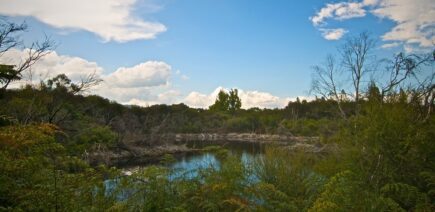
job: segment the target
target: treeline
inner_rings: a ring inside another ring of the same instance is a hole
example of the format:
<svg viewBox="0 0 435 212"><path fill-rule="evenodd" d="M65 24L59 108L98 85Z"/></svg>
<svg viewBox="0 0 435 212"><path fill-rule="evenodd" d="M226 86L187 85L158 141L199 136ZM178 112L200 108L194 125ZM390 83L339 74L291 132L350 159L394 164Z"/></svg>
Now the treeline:
<svg viewBox="0 0 435 212"><path fill-rule="evenodd" d="M85 96L75 93L71 87L72 82L68 81L66 76L54 78L48 83L42 82L38 87L32 86L27 86L21 89L9 89L4 92L0 102L1 106L0 111L0 124L4 126L12 124L25 125L31 125L47 123L57 126L63 133L57 136L57 140L67 147L71 154L80 155L86 150L91 151L97 147L113 149L122 148L131 143L141 141L143 145L156 146L165 144L155 140L144 140L144 138L153 135L172 133L228 133L233 132L283 134L289 134L303 136L317 136L321 134L330 135L337 130L339 121L337 111L333 102L320 99L311 102L301 101L291 102L285 109L262 109L254 108L246 110L240 109L233 111L226 111L190 108L184 104L170 105L156 105L148 107L130 106L125 106L98 96Z"/></svg>

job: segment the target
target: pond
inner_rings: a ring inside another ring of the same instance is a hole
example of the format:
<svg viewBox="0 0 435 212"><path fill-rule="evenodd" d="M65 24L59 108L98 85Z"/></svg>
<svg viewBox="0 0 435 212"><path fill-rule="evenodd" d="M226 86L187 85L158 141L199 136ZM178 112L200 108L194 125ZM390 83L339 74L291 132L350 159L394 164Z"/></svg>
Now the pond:
<svg viewBox="0 0 435 212"><path fill-rule="evenodd" d="M166 166L169 170L168 180L173 182L177 180L184 179L190 180L198 176L200 170L211 168L219 171L221 167L221 160L218 151L223 149L217 149L217 151L202 151L179 154L173 155L175 160L175 161L163 165L160 160L153 160L140 164L136 163L126 164L122 166L118 166L122 171L124 175L131 175L142 168L150 167L154 165L161 166ZM263 155L265 146L264 144L243 142L229 142L225 141L219 142L210 142L199 141L195 142L189 142L185 145L193 149L203 149L208 147L217 146L222 147L228 151L228 155L234 156L240 158L242 165L248 167L257 157L261 157ZM115 191L116 191L120 182L121 178L117 178L113 179L108 179L104 181L105 187L105 195L110 195ZM127 188L122 190L115 196L118 200L122 201L127 199L136 191L135 188ZM258 180L257 176L250 174L247 178L249 181L254 182Z"/></svg>
<svg viewBox="0 0 435 212"><path fill-rule="evenodd" d="M165 165L171 169L171 178L183 176L188 177L193 177L197 175L197 171L201 169L210 168L220 169L221 161L215 152L201 152L194 152L177 154L173 155L176 161ZM264 150L264 144L243 142L227 142L221 141L217 142L215 141L211 142L207 141L192 141L185 144L190 148L197 149L201 149L212 146L219 146L228 150L229 154L240 158L243 164L248 165L257 157L261 156ZM146 167L152 165L160 165L161 163L157 160L149 163L139 164L135 164L131 166L127 166L121 167L126 175L129 175L139 168Z"/></svg>

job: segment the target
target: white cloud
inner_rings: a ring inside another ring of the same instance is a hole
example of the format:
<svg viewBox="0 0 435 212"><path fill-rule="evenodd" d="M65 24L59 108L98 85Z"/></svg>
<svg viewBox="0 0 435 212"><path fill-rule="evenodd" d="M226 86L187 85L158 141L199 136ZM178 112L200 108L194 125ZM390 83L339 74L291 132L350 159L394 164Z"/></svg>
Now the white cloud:
<svg viewBox="0 0 435 212"><path fill-rule="evenodd" d="M171 104L179 103L179 99L182 95L180 91L176 90L170 90L161 93L157 95L157 99L160 103Z"/></svg>
<svg viewBox="0 0 435 212"><path fill-rule="evenodd" d="M26 0L0 0L0 14L10 16L30 16L34 17L40 21L47 24L60 29L75 30L85 30L94 33L100 37L105 41L113 41L123 42L140 39L152 39L158 34L167 30L163 24L156 22L145 21L133 14L134 8L137 4L137 0L50 0L33 0L30 2ZM152 10L153 7L143 7Z"/></svg>
<svg viewBox="0 0 435 212"><path fill-rule="evenodd" d="M363 8L364 4L360 3L352 2L339 2L341 3L330 4L326 4L326 6L319 11L315 16L311 17L310 18L310 19L315 26L321 25L325 23L325 20L331 18L337 20L343 20L358 17L363 17L366 15L366 11Z"/></svg>
<svg viewBox="0 0 435 212"><path fill-rule="evenodd" d="M115 72L102 76L103 82L94 88L93 92L97 94L122 103L127 102L133 99L138 99L150 101L154 100L158 101L155 93L162 89L164 90L169 84L169 79L171 75L171 66L161 61L148 61L132 67L124 67L118 68ZM162 101L168 100L163 97Z"/></svg>
<svg viewBox="0 0 435 212"><path fill-rule="evenodd" d="M431 47L435 45L435 5L433 0L364 0L360 2L341 2L333 4L328 4L324 7L312 17L310 19L314 26L318 27L326 24L327 19L340 20L366 16L367 11L378 17L389 19L397 23L392 29L381 37L384 41L391 42L381 46L384 48L399 46L399 43L404 44L405 51L414 51L418 49L427 48ZM329 34L328 31L324 31L324 29L320 28L323 36L329 40L337 40L335 39L328 39L338 37Z"/></svg>
<svg viewBox="0 0 435 212"><path fill-rule="evenodd" d="M207 108L214 103L215 100L219 91L223 88L219 87L216 89L210 94L203 94L199 92L194 91L189 93L183 100L183 102L187 105L191 107L198 108Z"/></svg>
<svg viewBox="0 0 435 212"><path fill-rule="evenodd" d="M126 68L127 67L123 67L119 68L114 72L104 77L104 80L110 84L117 87L123 88L146 87L150 87L164 85L168 83L168 80L171 73L171 66L163 62L155 61L147 61L147 62L139 64L135 66Z"/></svg>
<svg viewBox="0 0 435 212"><path fill-rule="evenodd" d="M430 47L435 45L435 5L433 0L416 0L412 1L406 0L380 0L377 8L373 9L372 13L377 16L383 18L387 18L394 21L397 25L393 29L382 36L382 39L386 41L402 41L408 44L413 44L422 47Z"/></svg>
<svg viewBox="0 0 435 212"><path fill-rule="evenodd" d="M246 91L239 89L238 94L242 102L242 108L246 109L254 107L265 108L282 108L286 106L290 100L295 102L296 98L284 98L276 96L266 92L254 91ZM229 89L221 87L217 87L212 93L208 94L204 94L196 91L192 92L186 96L182 101L189 106L197 108L207 108L214 103L220 90L228 91ZM300 96L300 100L305 99L309 100L313 98L305 97Z"/></svg>
<svg viewBox="0 0 435 212"><path fill-rule="evenodd" d="M342 29L344 28L332 29L323 29L323 28L319 30L322 32L322 36L327 40L337 40L341 39L344 35L344 34L348 32L349 31Z"/></svg>
<svg viewBox="0 0 435 212"><path fill-rule="evenodd" d="M181 103L180 98L182 95L180 91L174 90L169 90L156 95L152 95L150 96L146 99L132 98L128 101L122 103L126 105L136 105L144 107L147 107L152 105L163 104L176 104Z"/></svg>
<svg viewBox="0 0 435 212"><path fill-rule="evenodd" d="M290 98L282 98L278 97L266 92L252 91L241 91L239 95L242 101L242 104L243 108L250 108L254 107L265 108L282 108L286 106L290 100Z"/></svg>
<svg viewBox="0 0 435 212"><path fill-rule="evenodd" d="M363 0L362 4L366 6L373 6L378 4L379 0Z"/></svg>
<svg viewBox="0 0 435 212"><path fill-rule="evenodd" d="M93 88L90 92L124 104L133 105L148 106L158 104L177 104L182 102L191 107L202 108L207 108L213 104L220 90L228 91L229 89L221 87L216 88L211 94L205 94L193 91L186 95L171 87L169 81L173 72L172 67L164 62L158 61L148 61L132 67L122 67L111 73L105 74L103 68L96 63L77 57L60 55L53 51L35 64L32 68L33 78L17 83L12 87L17 87L26 83L37 83L41 80L46 80L59 74L64 73L74 81L78 81L83 77L89 74L94 73L105 81ZM246 91L239 89L239 96L242 101L242 108L249 108L253 107L266 108L282 108L286 106L290 100L294 102L295 98L284 98L276 96L266 92L254 91ZM11 64L19 64L26 55L27 50L12 49L4 54L0 59L0 63ZM308 99L304 97L298 97L302 99Z"/></svg>
<svg viewBox="0 0 435 212"><path fill-rule="evenodd" d="M126 102L124 102L121 104L128 105L135 105L143 107L148 107L152 105L156 105L160 103L153 101L147 101L135 98L133 98Z"/></svg>
<svg viewBox="0 0 435 212"><path fill-rule="evenodd" d="M41 80L45 80L47 79L63 73L67 75L71 80L77 81L91 73L95 73L96 75L100 75L103 73L103 69L94 62L91 62L81 58L57 54L55 51L52 51L32 66L30 70L24 73L23 77L24 81L28 81L30 82L37 83ZM19 65L24 62L28 55L28 49L21 50L17 49L11 49L3 54L0 58L0 63L3 64Z"/></svg>
<svg viewBox="0 0 435 212"><path fill-rule="evenodd" d="M104 70L97 63L88 61L82 58L56 54L58 52L52 51L32 66L31 70L25 73L22 81L16 82L11 85L12 88L17 87L26 83L38 83L42 80L44 81L59 74L66 74L72 81L78 81L90 74L94 73L100 78L104 80L101 84L93 88L92 92L102 96L116 101L123 102L128 101L134 98L147 99L159 99L165 102L169 102L169 96L175 96L174 92L155 94L158 89L163 89L168 86L171 73L171 66L163 62L157 61L148 61L132 67L121 67L112 73L104 74ZM0 64L4 64L19 65L26 58L28 50L11 49L0 57Z"/></svg>

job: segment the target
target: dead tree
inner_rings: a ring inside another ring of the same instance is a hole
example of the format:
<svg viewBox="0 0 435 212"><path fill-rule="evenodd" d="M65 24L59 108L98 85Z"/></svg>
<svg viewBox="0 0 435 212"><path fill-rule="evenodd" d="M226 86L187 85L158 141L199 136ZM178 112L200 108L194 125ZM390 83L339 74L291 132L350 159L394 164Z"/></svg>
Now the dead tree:
<svg viewBox="0 0 435 212"><path fill-rule="evenodd" d="M354 96L355 106L356 104L355 113L358 114L359 110L359 103L361 96L362 88L367 87L362 84L370 81L365 79L370 71L374 71L370 67L371 63L373 59L372 51L375 46L375 42L366 31L357 36L348 38L345 42L339 49L341 55L343 68L349 73L351 78Z"/></svg>
<svg viewBox="0 0 435 212"><path fill-rule="evenodd" d="M313 76L311 88L311 93L319 95L327 99L331 99L336 102L341 115L344 118L346 118L346 114L343 109L341 104L345 98L341 92L342 89L339 88L338 82L337 75L339 75L339 71L337 66L336 61L332 55L328 55L324 64L315 66L313 68L314 71Z"/></svg>

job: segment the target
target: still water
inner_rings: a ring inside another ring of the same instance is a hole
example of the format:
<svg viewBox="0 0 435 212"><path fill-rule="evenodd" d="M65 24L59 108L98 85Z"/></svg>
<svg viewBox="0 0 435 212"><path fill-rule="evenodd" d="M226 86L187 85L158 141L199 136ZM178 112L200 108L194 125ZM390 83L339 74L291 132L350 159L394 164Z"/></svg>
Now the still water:
<svg viewBox="0 0 435 212"><path fill-rule="evenodd" d="M174 155L176 161L165 165L170 170L168 177L170 181L178 179L191 179L197 177L200 170L211 168L218 170L221 168L221 163L220 158L215 152L198 152L194 153L186 153ZM239 157L244 166L249 166L256 158L261 157L264 151L264 146L257 143L226 142L209 142L200 141L196 142L190 142L186 144L189 147L195 149L201 149L210 146L219 146L225 148L231 156ZM154 165L163 166L160 162L156 160L150 162L139 164L130 164L126 166L119 166L123 171L124 175L130 175L142 168L145 168ZM116 190L121 178L109 179L105 180L105 194L109 195ZM127 189L117 195L118 200L124 200L134 191ZM255 182L258 178L254 175L249 175L248 177L250 182Z"/></svg>
<svg viewBox="0 0 435 212"><path fill-rule="evenodd" d="M173 155L176 159L174 162L167 165L170 169L172 174L171 174L170 178L185 177L189 178L194 177L198 174L198 170L209 168L220 169L221 163L220 158L213 152L198 152L194 153L186 153ZM256 143L228 142L217 142L193 141L186 144L189 148L201 149L210 146L220 146L228 150L230 155L239 157L244 165L248 165L256 158L261 156L264 150L264 145ZM128 167L124 167L124 173L128 175L130 174L139 168L146 167L152 165L158 165L160 162L150 163L137 165Z"/></svg>

